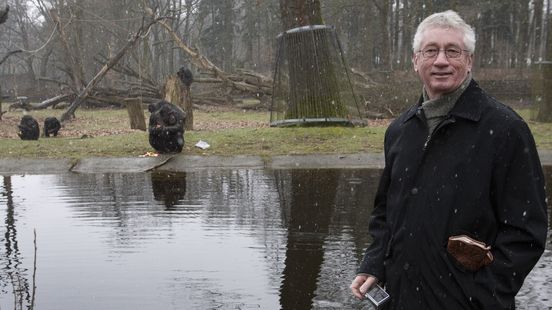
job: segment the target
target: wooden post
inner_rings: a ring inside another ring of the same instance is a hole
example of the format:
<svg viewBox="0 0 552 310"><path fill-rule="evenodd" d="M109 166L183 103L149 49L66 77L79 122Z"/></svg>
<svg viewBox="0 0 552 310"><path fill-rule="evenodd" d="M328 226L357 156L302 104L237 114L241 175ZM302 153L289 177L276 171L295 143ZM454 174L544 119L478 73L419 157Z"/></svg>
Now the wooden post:
<svg viewBox="0 0 552 310"><path fill-rule="evenodd" d="M2 90L0 86L0 122L2 119L2 117L5 112L3 111L2 110Z"/></svg>
<svg viewBox="0 0 552 310"><path fill-rule="evenodd" d="M141 100L137 98L129 98L125 99L125 103L128 113L130 121L130 125L131 129L137 129L141 130L146 131L146 124L145 119L144 110L142 106Z"/></svg>
<svg viewBox="0 0 552 310"><path fill-rule="evenodd" d="M193 109L191 97L191 93L190 86L187 86L182 84L183 91L184 105L184 110L186 114L186 118L185 127L186 130L193 130Z"/></svg>

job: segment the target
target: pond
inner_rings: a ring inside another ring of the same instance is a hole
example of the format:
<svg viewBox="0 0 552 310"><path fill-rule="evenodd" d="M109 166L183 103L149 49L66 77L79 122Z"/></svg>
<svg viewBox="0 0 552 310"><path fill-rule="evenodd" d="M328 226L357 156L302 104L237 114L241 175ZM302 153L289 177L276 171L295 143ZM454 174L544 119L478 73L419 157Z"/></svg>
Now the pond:
<svg viewBox="0 0 552 310"><path fill-rule="evenodd" d="M255 169L182 171L123 174L84 174L24 175L0 176L0 299L0 309L20 309L34 303L34 309L360 309L371 309L367 302L354 300L348 288L364 250L370 241L366 231L380 171L369 169L269 170ZM549 239L545 254L527 280L517 299L520 309L545 309L552 306L552 247ZM551 184L552 169L547 169L548 183Z"/></svg>

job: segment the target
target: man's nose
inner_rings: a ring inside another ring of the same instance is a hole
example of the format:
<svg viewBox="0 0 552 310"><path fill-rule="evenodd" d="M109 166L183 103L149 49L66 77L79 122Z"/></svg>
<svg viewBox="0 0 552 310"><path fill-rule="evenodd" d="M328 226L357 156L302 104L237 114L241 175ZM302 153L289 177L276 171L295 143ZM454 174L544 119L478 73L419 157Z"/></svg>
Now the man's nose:
<svg viewBox="0 0 552 310"><path fill-rule="evenodd" d="M445 65L449 63L449 62L444 49L440 49L437 54L435 58L434 63L435 64L439 65L440 64L445 64Z"/></svg>

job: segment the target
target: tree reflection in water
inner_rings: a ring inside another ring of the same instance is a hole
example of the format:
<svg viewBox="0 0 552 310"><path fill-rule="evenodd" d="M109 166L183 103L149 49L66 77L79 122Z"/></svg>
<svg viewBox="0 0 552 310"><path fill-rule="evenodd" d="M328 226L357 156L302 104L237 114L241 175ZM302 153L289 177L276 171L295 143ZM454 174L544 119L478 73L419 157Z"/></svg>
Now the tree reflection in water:
<svg viewBox="0 0 552 310"><path fill-rule="evenodd" d="M280 303L283 309L310 309L317 286L317 279L323 262L324 254L323 246L329 230L329 222L335 206L338 170L328 170L318 171L315 178L311 170L295 170L291 172L289 206L284 205L284 224L287 228L288 232L285 265L280 292Z"/></svg>
<svg viewBox="0 0 552 310"><path fill-rule="evenodd" d="M0 270L0 294L10 293L15 296L14 305L14 309L20 309L27 308L32 309L33 301L28 276L28 270L22 266L21 257L18 242L16 224L16 217L11 179L10 175L3 177L1 196L4 197L6 206L6 214L4 222L6 229L4 234L0 236L0 241L3 245L0 249L1 260L4 264Z"/></svg>
<svg viewBox="0 0 552 310"><path fill-rule="evenodd" d="M358 229L364 232L372 207L368 204L361 208L364 202L373 200L373 188L377 185L375 181L380 172L366 171L360 172L331 169L275 171L275 180L277 184L284 224L288 233L284 268L280 290L280 304L283 309L310 309L315 307L314 303L321 297L321 293L332 280L337 280L331 278L324 281L321 273L325 260L340 260L327 256L327 248L331 234L338 235L348 228L353 236L368 236L361 233L354 233ZM368 241L365 237L354 238L356 248L363 248ZM335 279L344 276L341 274L334 274ZM344 273L349 274L352 270L348 270Z"/></svg>
<svg viewBox="0 0 552 310"><path fill-rule="evenodd" d="M41 271L37 299L37 308L74 309L78 304L99 310L120 303L129 307L120 309L151 308L178 309L183 305L199 309L253 307L291 309L365 309L368 305L351 297L348 287L364 251L370 241L367 229L380 171L364 169L230 170L190 171L186 173L158 172L131 174L67 174L51 176L26 176L4 177L0 183L0 208L4 223L0 241L0 300L2 309L10 309L14 287L24 308L33 303L32 256L27 249L33 246L29 228L36 227L41 239ZM549 264L544 261L535 281L530 281L518 299L525 304L530 300L537 300L529 306L544 304L549 292L542 284L550 281ZM71 269L87 274L86 281L72 275ZM113 294L92 300L87 297L101 292ZM548 167L545 172L549 185L552 178L552 168ZM143 276L148 281L137 281ZM61 281L60 272L66 276Z"/></svg>

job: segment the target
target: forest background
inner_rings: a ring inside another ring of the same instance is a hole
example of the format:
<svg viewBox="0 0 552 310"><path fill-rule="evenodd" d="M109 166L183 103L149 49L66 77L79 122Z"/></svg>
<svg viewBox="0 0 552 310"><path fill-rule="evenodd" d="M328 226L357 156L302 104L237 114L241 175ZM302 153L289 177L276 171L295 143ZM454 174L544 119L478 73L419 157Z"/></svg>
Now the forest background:
<svg viewBox="0 0 552 310"><path fill-rule="evenodd" d="M354 73L355 88L366 111L374 115L393 117L419 93L419 83L412 71L411 57L412 53L411 41L417 24L431 13L448 9L456 10L475 28L477 39L474 76L490 93L509 103L524 106L533 104L531 80L538 68L549 59L550 5L548 0L324 0L317 1L261 0L50 0L4 0L10 7L10 16L0 31L0 56L3 62L0 68L0 83L5 100L24 96L36 102L65 93L79 93L110 59L127 44L148 17L149 8L154 9L187 47L203 56L226 73L254 72L256 76L266 76L269 81L274 71L278 34L287 29L283 13L283 7L293 7L293 3L319 2L323 24L334 26L348 64ZM194 72L195 82L192 91L195 102L218 103L234 103L232 89L214 94L210 90L222 82L213 72L197 66L170 33L159 24L154 24L105 76L87 99L94 104L120 104L123 98L139 96L146 101L159 97L159 90L168 76L175 74L180 67L188 67ZM270 94L260 91L255 94L266 108L270 103Z"/></svg>
<svg viewBox="0 0 552 310"><path fill-rule="evenodd" d="M0 0L1 13L9 5L9 15L0 26L0 85L3 102L0 106L0 135L2 144L0 158L39 157L127 156L144 154L150 148L145 133L129 128L125 110L117 109L79 111L76 121L64 122L61 138L20 144L16 131L25 101L42 110L29 112L41 122L46 117L62 113L43 108L52 106L50 99L58 98L55 107L66 110L61 116L68 115L72 107L124 107L126 98L137 98L144 104L163 98L163 86L183 67L191 69L195 78L190 92L194 109L193 130L186 130L186 153L206 155L229 154L261 154L352 153L381 150L384 130L389 121L419 96L421 85L411 67L412 37L419 22L431 13L451 9L456 10L475 28L477 39L473 77L490 93L520 111L533 130L539 149L552 149L552 62L550 0L211 0ZM338 38L367 127L354 129L334 128L273 130L267 126L272 94L279 34L294 27L321 23L333 27ZM208 151L193 147L200 139L212 144ZM224 113L230 107L233 113Z"/></svg>

